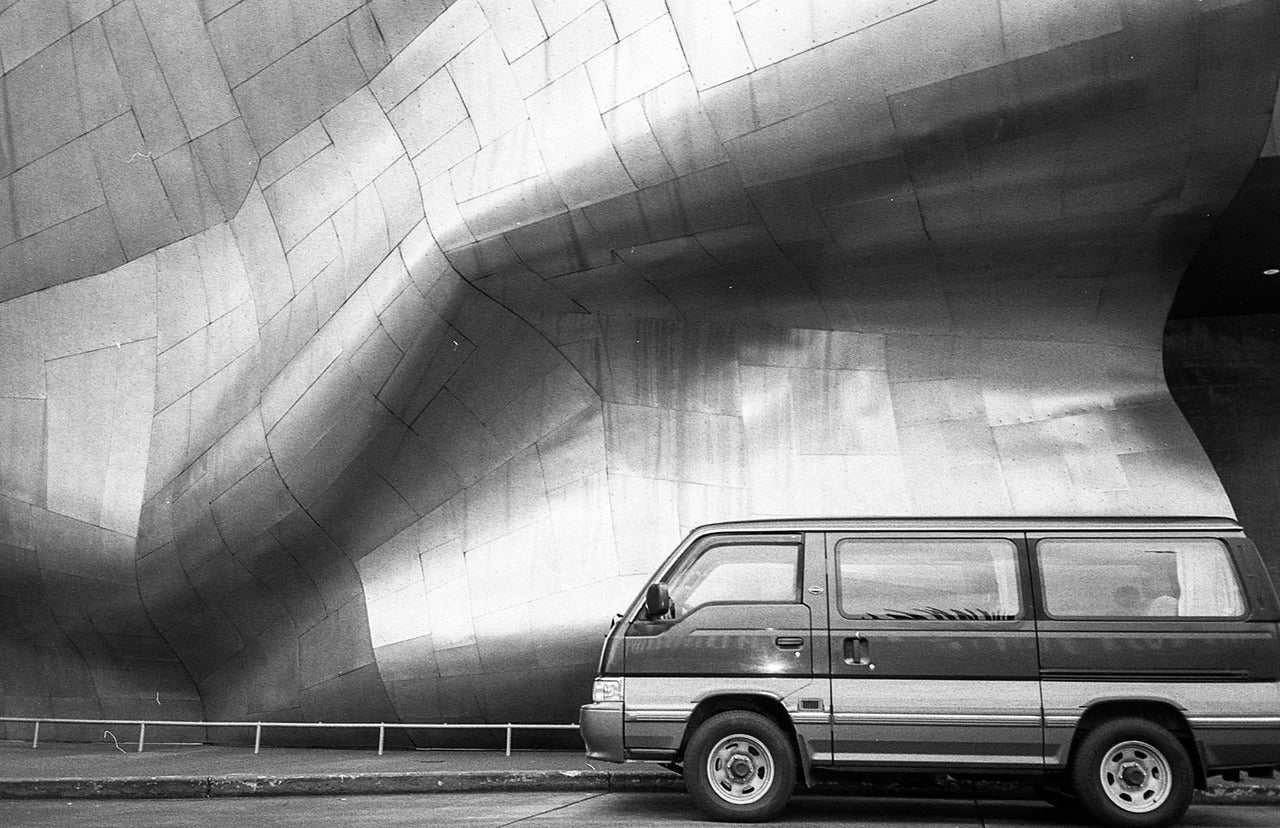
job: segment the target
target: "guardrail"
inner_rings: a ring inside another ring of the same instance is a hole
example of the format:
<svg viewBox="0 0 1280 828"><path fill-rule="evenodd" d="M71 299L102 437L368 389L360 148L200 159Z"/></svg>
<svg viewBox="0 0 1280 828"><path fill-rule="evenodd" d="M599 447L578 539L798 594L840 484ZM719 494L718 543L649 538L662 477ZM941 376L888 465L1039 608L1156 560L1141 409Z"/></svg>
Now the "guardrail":
<svg viewBox="0 0 1280 828"><path fill-rule="evenodd" d="M506 730L506 755L511 756L513 730L579 730L578 724L476 723L385 723L269 722L258 721L248 722L175 721L122 719L85 719L0 716L0 722L17 723L31 723L35 726L31 746L34 750L39 744L41 724L112 725L136 725L139 730L137 752L144 752L147 727L151 727L254 728L254 754L260 753L263 728L376 729L378 733L378 755L383 755L386 731L390 729L407 730L441 729L446 730Z"/></svg>

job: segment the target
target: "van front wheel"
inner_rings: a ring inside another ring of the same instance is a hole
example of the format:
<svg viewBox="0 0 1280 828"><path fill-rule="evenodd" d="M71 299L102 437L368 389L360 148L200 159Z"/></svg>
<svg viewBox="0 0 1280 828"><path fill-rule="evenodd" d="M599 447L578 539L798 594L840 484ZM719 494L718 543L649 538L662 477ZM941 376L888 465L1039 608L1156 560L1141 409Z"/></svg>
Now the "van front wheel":
<svg viewBox="0 0 1280 828"><path fill-rule="evenodd" d="M747 711L728 711L711 716L694 731L685 751L684 776L687 787L696 804L703 813L716 820L750 822L769 820L785 809L796 781L795 756L787 735L774 721L759 713Z"/></svg>
<svg viewBox="0 0 1280 828"><path fill-rule="evenodd" d="M1071 774L1074 788L1082 806L1099 821L1115 828L1161 828L1177 821L1187 810L1193 794L1193 771L1189 756L1180 742L1166 729L1145 719L1126 718L1105 722L1084 736L1074 760Z"/></svg>

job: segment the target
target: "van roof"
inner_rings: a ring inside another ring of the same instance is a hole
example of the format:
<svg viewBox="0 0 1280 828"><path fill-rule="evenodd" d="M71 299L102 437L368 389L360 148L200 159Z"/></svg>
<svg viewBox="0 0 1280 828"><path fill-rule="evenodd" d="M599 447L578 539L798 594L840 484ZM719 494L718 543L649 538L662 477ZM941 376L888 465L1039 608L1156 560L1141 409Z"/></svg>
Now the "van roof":
<svg viewBox="0 0 1280 828"><path fill-rule="evenodd" d="M1029 516L1025 517L855 517L851 518L821 517L787 518L718 522L697 527L689 534L698 535L729 531L737 532L752 531L766 532L839 531L929 532L950 531L962 532L979 531L1023 532L1069 531L1205 531L1238 533L1243 531L1239 523L1230 518L1201 516L1171 517L1060 516L1054 517Z"/></svg>

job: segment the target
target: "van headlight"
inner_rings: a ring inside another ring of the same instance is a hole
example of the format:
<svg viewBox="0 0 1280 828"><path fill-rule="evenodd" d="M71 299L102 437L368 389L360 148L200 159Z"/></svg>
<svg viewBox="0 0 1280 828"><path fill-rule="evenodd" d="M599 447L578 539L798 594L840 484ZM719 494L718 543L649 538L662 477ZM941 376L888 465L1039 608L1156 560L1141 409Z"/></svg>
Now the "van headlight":
<svg viewBox="0 0 1280 828"><path fill-rule="evenodd" d="M594 703L607 702L623 702L623 680L619 678L596 678L593 683L592 698Z"/></svg>

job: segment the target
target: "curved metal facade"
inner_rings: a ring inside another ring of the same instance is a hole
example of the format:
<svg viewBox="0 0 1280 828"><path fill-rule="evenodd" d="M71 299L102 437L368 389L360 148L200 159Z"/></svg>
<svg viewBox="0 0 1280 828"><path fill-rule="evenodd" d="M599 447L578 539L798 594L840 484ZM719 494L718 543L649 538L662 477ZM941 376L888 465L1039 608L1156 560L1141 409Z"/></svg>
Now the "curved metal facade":
<svg viewBox="0 0 1280 828"><path fill-rule="evenodd" d="M1161 371L1161 332L1179 273L1269 138L1280 62L1280 11L1273 2L958 0L797 4L780 0L461 0L435 3L148 0L92 3L19 0L0 11L6 121L0 206L0 655L5 713L143 715L276 718L565 720L586 691L604 624L688 527L711 520L796 514L1232 514L1219 479L1168 393Z"/></svg>

